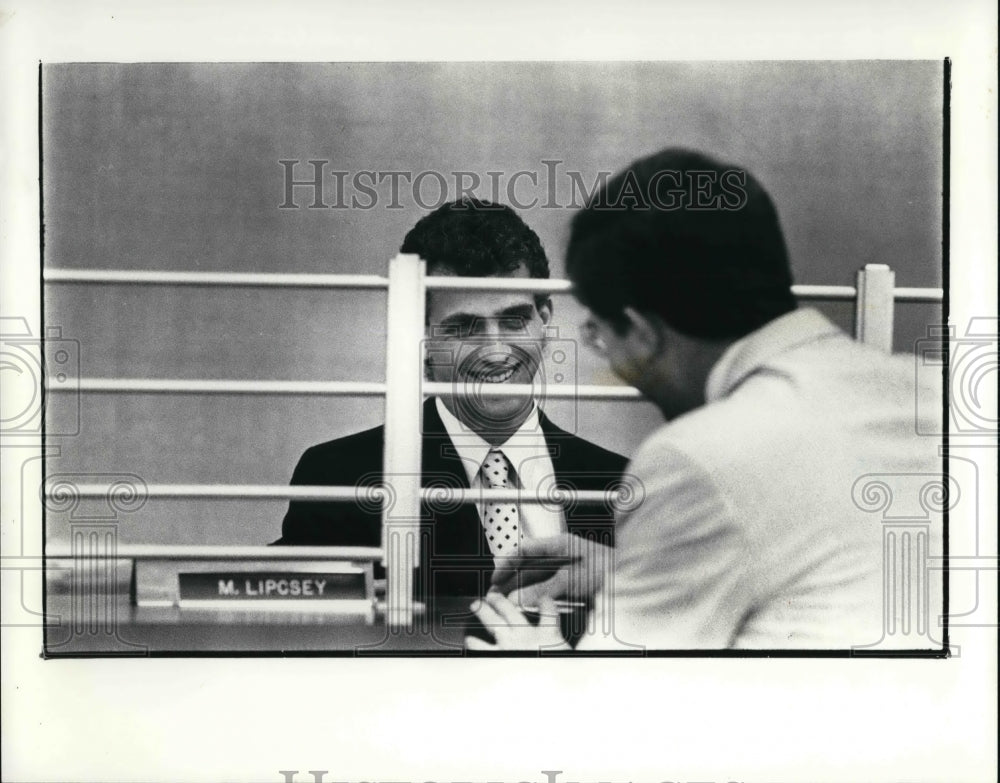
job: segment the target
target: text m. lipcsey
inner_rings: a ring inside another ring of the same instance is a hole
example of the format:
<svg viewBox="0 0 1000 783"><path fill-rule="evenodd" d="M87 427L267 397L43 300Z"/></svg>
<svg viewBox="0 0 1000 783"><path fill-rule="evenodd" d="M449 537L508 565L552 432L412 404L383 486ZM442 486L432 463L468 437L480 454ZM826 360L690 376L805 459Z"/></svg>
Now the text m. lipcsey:
<svg viewBox="0 0 1000 783"><path fill-rule="evenodd" d="M326 580L317 578L280 578L252 579L248 578L243 580L243 595L249 596L319 597L324 595ZM236 580L230 579L218 579L218 593L220 597L240 595L240 589L236 585Z"/></svg>

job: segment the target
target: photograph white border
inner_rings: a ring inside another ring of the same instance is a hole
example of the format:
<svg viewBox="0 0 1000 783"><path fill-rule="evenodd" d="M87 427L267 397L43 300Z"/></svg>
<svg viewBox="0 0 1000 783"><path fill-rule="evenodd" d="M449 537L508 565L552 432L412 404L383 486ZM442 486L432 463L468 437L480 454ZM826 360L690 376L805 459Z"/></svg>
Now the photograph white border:
<svg viewBox="0 0 1000 783"><path fill-rule="evenodd" d="M945 660L646 659L642 660L255 659L251 658L40 660L41 628L3 628L3 780L76 780L283 781L281 770L300 770L295 780L313 780L308 770L328 770L322 780L469 781L547 781L543 770L561 770L558 781L990 780L996 771L997 627L951 629L961 655ZM39 335L38 170L38 62L424 60L934 59L952 58L951 322L996 313L996 13L992 3L846 3L804 7L791 2L744 5L721 2L655 7L651 4L510 3L471 7L469 3L345 4L20 2L0 8L0 206L0 307L4 316L23 316ZM13 497L27 449L3 453L3 543L5 549L21 520L20 499ZM979 475L996 477L996 449L983 448ZM23 600L4 574L4 617ZM996 518L985 530L984 550L996 554ZM986 491L981 508L996 509L996 485ZM40 596L25 595L26 604L41 607Z"/></svg>

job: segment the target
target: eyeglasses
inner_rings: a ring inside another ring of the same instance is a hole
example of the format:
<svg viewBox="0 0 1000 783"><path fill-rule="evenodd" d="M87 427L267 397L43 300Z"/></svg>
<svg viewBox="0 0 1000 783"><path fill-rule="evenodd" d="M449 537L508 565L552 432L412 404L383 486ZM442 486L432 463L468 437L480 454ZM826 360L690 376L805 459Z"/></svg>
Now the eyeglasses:
<svg viewBox="0 0 1000 783"><path fill-rule="evenodd" d="M600 334L600 328L593 320L588 318L581 326L581 334L583 342L590 348L603 357L607 352L607 346Z"/></svg>

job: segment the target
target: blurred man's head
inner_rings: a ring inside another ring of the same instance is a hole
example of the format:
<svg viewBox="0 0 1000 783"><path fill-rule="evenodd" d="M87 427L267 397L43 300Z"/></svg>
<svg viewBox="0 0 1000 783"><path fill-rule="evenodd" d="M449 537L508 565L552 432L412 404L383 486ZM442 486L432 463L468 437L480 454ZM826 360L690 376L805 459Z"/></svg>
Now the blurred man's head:
<svg viewBox="0 0 1000 783"><path fill-rule="evenodd" d="M442 395L443 403L461 422L490 442L500 443L522 423L534 404L531 396L499 397L484 395L495 384L531 384L541 361L545 332L552 310L550 296L519 292L490 292L438 290L427 294L426 374L429 380L446 383L473 393L468 397ZM428 276L502 277L507 278L549 278L548 260L537 236L508 206L468 198L443 205L417 222L404 239L400 252L417 254L426 261Z"/></svg>
<svg viewBox="0 0 1000 783"><path fill-rule="evenodd" d="M579 299L593 312L584 330L603 348L615 372L657 402L669 418L704 403L704 385L712 365L729 344L795 308L789 262L776 210L763 186L745 170L685 149L670 148L637 161L608 182L574 218L567 254L567 270Z"/></svg>

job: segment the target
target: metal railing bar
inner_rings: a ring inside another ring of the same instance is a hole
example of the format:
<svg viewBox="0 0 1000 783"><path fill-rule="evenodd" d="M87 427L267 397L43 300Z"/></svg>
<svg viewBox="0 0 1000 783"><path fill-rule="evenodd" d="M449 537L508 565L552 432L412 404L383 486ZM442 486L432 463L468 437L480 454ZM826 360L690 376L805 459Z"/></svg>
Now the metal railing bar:
<svg viewBox="0 0 1000 783"><path fill-rule="evenodd" d="M821 301L854 300L858 294L855 286L830 285L818 285L798 284L791 287L793 296L800 300Z"/></svg>
<svg viewBox="0 0 1000 783"><path fill-rule="evenodd" d="M944 298L944 288L895 287L894 292L894 298L896 302L943 302Z"/></svg>
<svg viewBox="0 0 1000 783"><path fill-rule="evenodd" d="M362 396L380 396L386 393L386 383L299 381L270 381L159 379L122 378L66 378L61 381L47 379L46 390L50 392L71 392L141 394L227 394L272 395ZM449 395L467 397L499 397L532 395L542 399L611 400L642 400L639 390L627 386L593 385L565 386L552 387L527 384L505 384L487 388L480 385L453 385L449 383L423 382L422 390L425 395Z"/></svg>
<svg viewBox="0 0 1000 783"><path fill-rule="evenodd" d="M568 293L572 291L572 282L566 279L546 278L504 278L498 277L478 278L451 276L427 276L425 280L425 288L429 290L511 291L545 293Z"/></svg>
<svg viewBox="0 0 1000 783"><path fill-rule="evenodd" d="M172 500L198 499L241 500L353 501L377 508L383 499L393 496L393 490L388 485L354 486L318 486L202 484L149 484L142 487L124 487L120 484L87 484L71 485L54 480L45 487L44 495L50 501L49 510L57 514L62 506L69 506L76 500L113 498L127 490L143 499ZM629 491L616 485L608 490L579 490L556 488L538 495L520 489L481 489L442 487L426 487L419 490L419 497L434 506L444 507L455 503L508 502L557 505L563 503L603 503Z"/></svg>
<svg viewBox="0 0 1000 783"><path fill-rule="evenodd" d="M387 289L388 278L376 275L284 273L194 272L47 268L43 270L43 280L47 283L58 284L62 283L128 285L222 286L241 287Z"/></svg>
<svg viewBox="0 0 1000 783"><path fill-rule="evenodd" d="M388 278L380 275L344 274L204 272L48 268L43 270L44 282L54 284L169 285L298 288L328 288L387 289ZM426 277L425 288L434 290L524 291L538 293L572 293L572 282L564 279L479 278L442 276ZM796 284L792 286L792 294L802 300L850 300L857 297L856 286ZM899 287L893 292L898 302L935 302L944 300L943 288Z"/></svg>
<svg viewBox="0 0 1000 783"><path fill-rule="evenodd" d="M895 297L895 272L886 264L867 264L857 272L857 283L858 295L855 310L855 321L854 336L856 340L887 354L891 354L893 344Z"/></svg>
<svg viewBox="0 0 1000 783"><path fill-rule="evenodd" d="M376 547L316 546L277 546L175 545L129 545L119 544L111 551L73 553L63 545L47 546L45 556L49 559L73 559L81 557L89 559L126 559L247 561L268 560L308 561L323 560L379 560L383 551Z"/></svg>
<svg viewBox="0 0 1000 783"><path fill-rule="evenodd" d="M117 484L71 484L58 481L57 475L46 485L44 495L50 501L48 510L58 512L60 507L78 499L112 499L120 495L126 498L121 502L134 505L131 495L145 499L262 499L285 500L357 500L361 497L374 498L371 502L378 503L377 488L368 489L351 486L303 486L248 484L150 484L141 486Z"/></svg>
<svg viewBox="0 0 1000 783"><path fill-rule="evenodd" d="M638 389L627 386L600 385L552 386L545 384L475 384L424 382L422 388L425 394L433 396L451 395L457 397L522 397L530 395L543 400L569 399L620 400L640 400L644 399Z"/></svg>
<svg viewBox="0 0 1000 783"><path fill-rule="evenodd" d="M101 378L83 377L54 381L47 379L46 391L53 392L123 393L156 394L246 394L281 395L359 396L379 396L385 394L385 384L380 382L306 381L260 381L256 380Z"/></svg>

